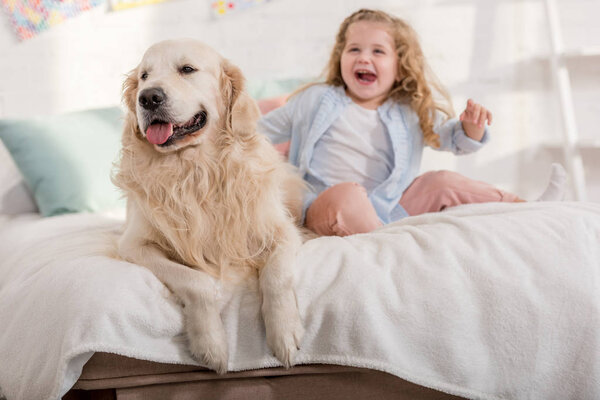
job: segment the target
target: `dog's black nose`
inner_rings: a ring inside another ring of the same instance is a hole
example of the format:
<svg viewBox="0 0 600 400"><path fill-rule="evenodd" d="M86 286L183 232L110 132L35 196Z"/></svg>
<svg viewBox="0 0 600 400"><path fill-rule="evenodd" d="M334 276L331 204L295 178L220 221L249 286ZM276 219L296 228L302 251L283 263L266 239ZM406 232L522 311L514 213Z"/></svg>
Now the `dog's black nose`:
<svg viewBox="0 0 600 400"><path fill-rule="evenodd" d="M160 106L165 103L167 97L164 91L160 88L149 88L143 90L139 95L138 99L139 103L144 109L152 111L156 110Z"/></svg>

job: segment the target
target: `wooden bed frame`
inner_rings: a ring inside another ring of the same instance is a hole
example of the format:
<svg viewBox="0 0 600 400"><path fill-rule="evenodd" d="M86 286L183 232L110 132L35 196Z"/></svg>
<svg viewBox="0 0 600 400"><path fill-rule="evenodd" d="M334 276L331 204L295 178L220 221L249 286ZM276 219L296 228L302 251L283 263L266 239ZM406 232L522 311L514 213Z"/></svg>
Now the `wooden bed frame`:
<svg viewBox="0 0 600 400"><path fill-rule="evenodd" d="M189 400L193 399L212 400L266 400L275 399L296 400L319 399L335 400L362 399L385 400L458 400L462 398L420 386L383 372L360 368L324 364L300 365L287 370L283 368L272 368L229 373L220 375L201 367L185 365L164 364L139 360L109 353L96 353L83 368L82 374L71 390L64 396L62 400L141 400L168 399Z"/></svg>

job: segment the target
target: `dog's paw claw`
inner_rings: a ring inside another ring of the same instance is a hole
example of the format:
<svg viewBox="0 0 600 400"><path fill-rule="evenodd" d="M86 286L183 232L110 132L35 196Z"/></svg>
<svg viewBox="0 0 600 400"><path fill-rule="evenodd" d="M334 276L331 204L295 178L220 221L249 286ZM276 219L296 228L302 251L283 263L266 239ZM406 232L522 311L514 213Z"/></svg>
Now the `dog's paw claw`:
<svg viewBox="0 0 600 400"><path fill-rule="evenodd" d="M267 329L267 343L276 358L287 368L289 368L295 364L295 357L300 348L300 344L304 333L304 331L299 316L296 321L291 321L277 325L277 327L273 329Z"/></svg>
<svg viewBox="0 0 600 400"><path fill-rule="evenodd" d="M221 338L217 338L211 335L204 335L190 339L190 350L194 358L206 365L208 368L213 370L220 374L227 372L228 360L228 354L226 342Z"/></svg>

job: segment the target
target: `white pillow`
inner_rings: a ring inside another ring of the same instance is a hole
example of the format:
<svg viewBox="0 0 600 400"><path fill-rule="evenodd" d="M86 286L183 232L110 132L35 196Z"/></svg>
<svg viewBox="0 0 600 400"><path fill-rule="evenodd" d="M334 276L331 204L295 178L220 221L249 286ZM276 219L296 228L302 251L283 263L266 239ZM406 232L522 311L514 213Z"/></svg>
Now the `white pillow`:
<svg viewBox="0 0 600 400"><path fill-rule="evenodd" d="M21 174L1 140L0 141L0 214L13 215L28 213L37 213L38 209L32 195L24 182Z"/></svg>

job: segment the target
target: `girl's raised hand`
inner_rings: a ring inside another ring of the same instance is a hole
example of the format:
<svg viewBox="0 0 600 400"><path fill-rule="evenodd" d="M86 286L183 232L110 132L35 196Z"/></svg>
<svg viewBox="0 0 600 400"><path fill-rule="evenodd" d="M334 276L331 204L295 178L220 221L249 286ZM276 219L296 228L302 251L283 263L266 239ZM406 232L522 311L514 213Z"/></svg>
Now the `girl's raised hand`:
<svg viewBox="0 0 600 400"><path fill-rule="evenodd" d="M465 110L461 114L459 118L462 123L463 128L467 136L475 140L480 141L483 136L485 129L485 124L491 125L492 121L492 113L480 104L475 102L471 99L469 99Z"/></svg>

